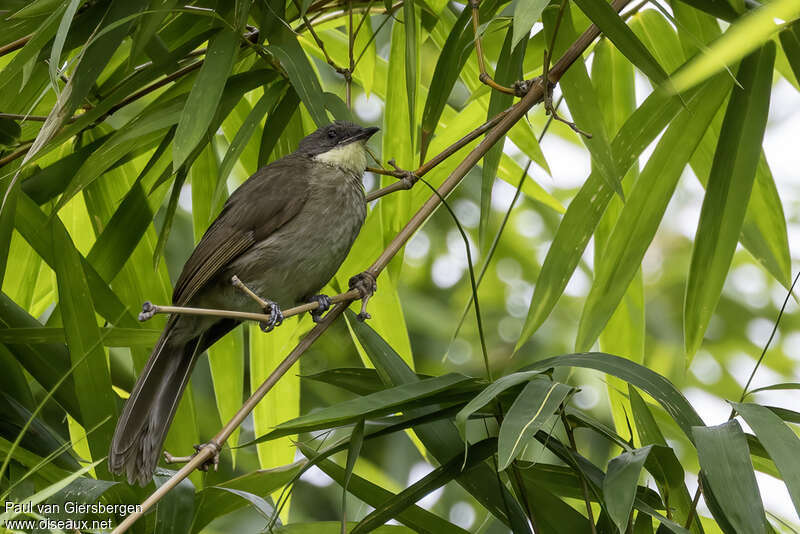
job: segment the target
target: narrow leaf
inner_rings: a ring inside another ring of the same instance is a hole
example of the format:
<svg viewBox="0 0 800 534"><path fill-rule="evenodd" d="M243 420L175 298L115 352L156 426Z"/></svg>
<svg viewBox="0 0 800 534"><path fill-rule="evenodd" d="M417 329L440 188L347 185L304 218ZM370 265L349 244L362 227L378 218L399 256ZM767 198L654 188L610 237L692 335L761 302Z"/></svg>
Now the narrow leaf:
<svg viewBox="0 0 800 534"><path fill-rule="evenodd" d="M522 452L527 444L558 409L561 404L573 390L572 386L540 379L529 382L515 400L510 409L504 418L500 429L498 443L498 470L505 470Z"/></svg>
<svg viewBox="0 0 800 534"><path fill-rule="evenodd" d="M516 4L513 17L513 36L511 45L514 49L520 41L528 38L534 23L540 18L542 12L549 2L546 0L532 0L528 1L520 1Z"/></svg>
<svg viewBox="0 0 800 534"><path fill-rule="evenodd" d="M733 420L717 426L693 428L694 441L697 448L700 465L706 481L704 488L713 494L713 499L719 507L708 505L718 521L730 524L736 534L766 534L766 517L756 481L745 436L738 422Z"/></svg>
<svg viewBox="0 0 800 534"><path fill-rule="evenodd" d="M733 403L734 407L756 434L779 471L782 479L787 488L797 513L800 514L800 466L797 462L797 452L800 448L800 439L779 417L768 408L756 404L742 403Z"/></svg>
<svg viewBox="0 0 800 534"><path fill-rule="evenodd" d="M652 448L649 446L623 453L611 460L608 465L606 476L603 482L603 492L605 499L606 510L616 526L619 533L624 534L627 528L635 499L638 482L642 468Z"/></svg>
<svg viewBox="0 0 800 534"><path fill-rule="evenodd" d="M643 44L609 3L605 1L583 0L574 0L580 8L634 65L635 65L657 86L667 79L667 74Z"/></svg>
<svg viewBox="0 0 800 534"><path fill-rule="evenodd" d="M233 65L239 46L239 36L231 29L224 27L210 39L206 58L197 75L182 112L175 135L173 146L173 172L177 171L184 163L204 136L216 113L218 105Z"/></svg>
<svg viewBox="0 0 800 534"><path fill-rule="evenodd" d="M768 115L775 50L774 44L769 43L765 48L748 56L742 63L736 77L740 85L734 88L726 112L709 179L696 235L687 285L684 313L684 321L686 350L690 358L699 349L706 329L720 296L740 234L761 153L761 146Z"/></svg>
<svg viewBox="0 0 800 534"><path fill-rule="evenodd" d="M727 77L718 76L700 91L696 98L689 102L665 132L636 183L626 203L610 236L601 260L595 267L596 275L583 310L576 341L577 350L585 350L592 346L609 319L616 309L627 288L640 266L645 253L654 236L684 168L726 95L731 84Z"/></svg>

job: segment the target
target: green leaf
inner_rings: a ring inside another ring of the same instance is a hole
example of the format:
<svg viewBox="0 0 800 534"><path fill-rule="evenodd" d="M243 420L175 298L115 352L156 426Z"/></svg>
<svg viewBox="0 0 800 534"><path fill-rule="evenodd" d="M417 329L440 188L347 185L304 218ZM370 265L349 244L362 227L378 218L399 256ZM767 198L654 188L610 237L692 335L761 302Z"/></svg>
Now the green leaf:
<svg viewBox="0 0 800 534"><path fill-rule="evenodd" d="M318 127L322 126L330 122L326 113L322 97L323 91L318 78L295 35L283 25L279 25L267 48L278 60L286 71L292 86Z"/></svg>
<svg viewBox="0 0 800 534"><path fill-rule="evenodd" d="M301 462L266 470L256 470L214 486L209 486L198 492L195 497L195 514L192 525L192 533L198 533L215 518L226 515L247 505L247 501L227 490L235 490L258 495L268 495L282 487L291 480L301 467Z"/></svg>
<svg viewBox="0 0 800 534"><path fill-rule="evenodd" d="M60 59L64 44L73 18L78 8L81 4L80 0L71 0L67 6L56 33L52 48L48 67L50 76L51 84L58 93L58 77L60 66Z"/></svg>
<svg viewBox="0 0 800 534"><path fill-rule="evenodd" d="M581 135L581 139L591 154L592 166L621 199L625 197L620 183L623 173L617 168L601 111L601 106L583 61L576 61L563 75L559 83L575 124L582 130L591 134L591 138ZM555 41L556 58L564 53L578 36L573 24L570 10L565 9ZM544 11L543 20L548 41L554 30L559 8L552 6Z"/></svg>
<svg viewBox="0 0 800 534"><path fill-rule="evenodd" d="M504 135L486 153L483 159L480 203L479 242L483 250L487 245L492 188L496 178L506 136ZM504 86L510 86L521 77L522 64L524 57L525 47L521 46L512 47L512 39L513 27L509 27L502 46L495 73L495 81ZM487 115L487 121L513 104L513 96L493 89L490 98Z"/></svg>
<svg viewBox="0 0 800 534"><path fill-rule="evenodd" d="M559 226L541 269L524 327L515 349L518 350L545 321L563 292L614 193L614 189L609 186L599 172L594 170L571 202ZM612 143L612 150L618 171L625 172L636 162L638 157L663 129L681 110L681 100L675 96L669 98L659 92L653 92L631 116L622 127ZM688 100L697 96L695 92L683 96Z"/></svg>
<svg viewBox="0 0 800 534"><path fill-rule="evenodd" d="M498 379L485 388L459 411L455 418L455 425L462 437L466 440L466 423L471 415L494 400L500 394L504 391L515 386L542 376L541 371L531 371L527 372L519 372L506 375Z"/></svg>
<svg viewBox="0 0 800 534"><path fill-rule="evenodd" d="M538 378L529 382L515 400L510 409L504 418L500 429L498 441L498 471L505 470L522 452L527 444L541 427L546 423L573 390L571 386Z"/></svg>
<svg viewBox="0 0 800 534"><path fill-rule="evenodd" d="M340 523L331 521L327 522L320 521L318 522L296 522L286 525L278 527L274 530L275 534L340 534ZM401 525L384 525L372 530L376 534L411 534L417 531ZM357 526L357 523L353 522L347 524L348 533ZM388 3L392 0L386 0Z"/></svg>
<svg viewBox="0 0 800 534"><path fill-rule="evenodd" d="M642 468L649 455L651 447L647 446L623 453L609 461L606 476L603 482L603 491L605 499L605 509L616 526L620 534L625 534L635 499L638 482Z"/></svg>
<svg viewBox="0 0 800 534"><path fill-rule="evenodd" d="M192 519L194 515L195 486L188 478L184 478L161 499L156 505L156 523L155 534L183 534L190 531ZM177 472L165 469L157 469L153 477L156 487L160 487Z"/></svg>
<svg viewBox="0 0 800 534"><path fill-rule="evenodd" d="M158 240L153 252L153 269L157 269L162 256L163 256L172 226L177 208L181 190L184 184L188 172L185 167L181 168L174 180L168 204L165 211L164 221L158 236Z"/></svg>
<svg viewBox="0 0 800 534"><path fill-rule="evenodd" d="M52 224L51 229L55 273L57 277L59 302L72 364L83 361L73 372L74 381L80 409L82 427L86 429L101 425L87 437L93 458L104 458L107 453L117 414L116 399L111 387L111 379L95 314L88 283L81 264L79 252L75 248L70 236L61 224ZM98 470L99 475L109 475L104 463Z"/></svg>
<svg viewBox="0 0 800 534"><path fill-rule="evenodd" d="M409 133L410 139L415 139L416 135L416 122L415 118L417 85L417 73L419 66L419 53L420 43L419 36L420 30L416 15L416 10L414 2L404 2L403 6L404 18L403 22L405 49L405 79L409 118L408 121L410 126Z"/></svg>
<svg viewBox="0 0 800 534"><path fill-rule="evenodd" d="M527 520L521 507L502 484L498 486L496 472L487 465L480 464L475 468L458 478L457 482L476 498L476 500L494 515L511 526L514 532L529 532ZM419 382L418 378L398 354L367 324L356 320L352 312L347 311L348 320L360 344L364 349L384 382L388 384L405 384ZM430 453L442 463L461 453L462 441L455 426L451 421L438 421L433 423L419 426L414 431ZM414 411L409 411L409 415L413 415Z"/></svg>
<svg viewBox="0 0 800 534"><path fill-rule="evenodd" d="M666 378L648 368L624 358L604 353L578 353L558 356L542 360L522 369L545 369L562 366L588 368L597 370L617 377L643 390L657 400L688 437L692 440L692 426L703 426L703 421L679 390Z"/></svg>
<svg viewBox="0 0 800 534"><path fill-rule="evenodd" d="M173 145L173 172L177 171L184 163L204 136L216 113L224 89L235 60L239 47L239 36L234 30L224 27L210 39L206 58L198 73L181 114Z"/></svg>
<svg viewBox="0 0 800 534"><path fill-rule="evenodd" d="M756 404L744 403L733 403L734 408L754 431L778 469L790 495L796 511L800 514L800 468L796 460L798 451L800 447L800 440L794 432L774 413L768 408Z"/></svg>
<svg viewBox="0 0 800 534"><path fill-rule="evenodd" d="M800 81L800 20L785 28L779 35L780 42L783 50L788 60L796 80Z"/></svg>
<svg viewBox="0 0 800 534"><path fill-rule="evenodd" d="M385 501L378 507L364 518L353 531L353 534L369 532L393 518L426 495L464 473L494 454L497 444L495 438L488 438L470 446L470 453L467 461L464 465L459 454L446 463L438 467L397 495ZM446 530L451 532L464 531L454 525Z"/></svg>
<svg viewBox="0 0 800 534"><path fill-rule="evenodd" d="M300 100L293 88L289 87L281 100L274 109L270 111L267 117L261 139L258 161L258 168L265 166L269 161L269 157L298 107Z"/></svg>
<svg viewBox="0 0 800 534"><path fill-rule="evenodd" d="M647 76L656 86L667 80L667 74L661 66L608 2L588 0L574 0L579 7L616 46L619 50L623 54Z"/></svg>
<svg viewBox="0 0 800 534"><path fill-rule="evenodd" d="M156 106L149 112L141 115L130 124L115 133L104 143L90 153L73 177L56 205L55 211L61 210L71 198L91 184L116 163L138 146L150 144L154 144L164 137L165 130L181 120L181 109L183 105L183 99L179 98L161 106Z"/></svg>
<svg viewBox="0 0 800 534"><path fill-rule="evenodd" d="M278 83L271 86L253 107L240 128L231 142L219 168L219 173L211 202L212 210L216 211L223 201L223 195L227 190L227 179L237 160L243 151L254 131L268 111L274 107L277 100L285 89L285 84Z"/></svg>
<svg viewBox="0 0 800 534"><path fill-rule="evenodd" d="M736 534L766 534L766 518L752 466L745 436L738 422L734 420L717 426L709 427L696 427L692 430L701 468L707 482L703 487L710 489L719 508L714 514L716 506L709 506L717 521L728 521Z"/></svg>
<svg viewBox="0 0 800 534"><path fill-rule="evenodd" d="M687 105L673 121L662 137L636 183L621 213L609 239L601 261L595 267L595 278L584 307L576 341L577 350L587 350L595 341L616 309L627 288L640 266L645 253L654 236L684 168L730 88L729 78L720 75L708 83Z"/></svg>
<svg viewBox="0 0 800 534"><path fill-rule="evenodd" d="M648 406L634 387L629 385L628 389L635 429L638 436L640 446L653 445L645 466L652 475L661 494L671 510L673 519L681 524L686 524L692 505L692 499L685 484L683 468L672 449L668 447L667 443ZM692 521L691 531L697 534L701 534L703 530L700 522Z"/></svg>
<svg viewBox="0 0 800 534"><path fill-rule="evenodd" d="M734 87L725 116L707 187L696 235L687 285L684 313L685 343L689 357L693 356L700 347L706 329L721 294L723 285L738 241L761 153L761 145L768 116L775 48L770 42L763 50L753 53L743 61L736 77L741 85Z"/></svg>
<svg viewBox="0 0 800 534"><path fill-rule="evenodd" d="M453 88L470 54L474 53L471 45L474 41L474 35L471 24L471 9L464 8L461 12L449 33L437 60L422 117L420 151L423 159L430 141L434 134ZM498 9L500 2L496 0L485 0L480 3L479 16L480 20L491 20ZM448 12L442 13L443 17L451 16Z"/></svg>
<svg viewBox="0 0 800 534"><path fill-rule="evenodd" d="M524 39L527 40L534 23L540 18L542 12L549 2L546 0L531 0L529 1L518 1L515 7L513 18L513 36L511 45L514 49L520 41Z"/></svg>
<svg viewBox="0 0 800 534"><path fill-rule="evenodd" d="M346 532L346 516L347 490L353 474L353 470L356 461L361 453L364 436L365 419L361 419L355 425L351 434L350 442L348 450L344 478L342 485L342 531Z"/></svg>
<svg viewBox="0 0 800 534"><path fill-rule="evenodd" d="M414 382L383 390L366 396L353 399L320 409L308 414L278 425L272 433L276 435L288 435L310 430L335 427L354 422L364 417L392 413L399 410L405 411L404 406L413 401L434 397L472 379L456 373L452 373L442 376Z"/></svg>
<svg viewBox="0 0 800 534"><path fill-rule="evenodd" d="M462 534L466 531L413 504L395 516L397 520L418 532L434 534L444 533ZM353 475L349 485L349 492L376 509L391 499L397 497L393 493L357 475ZM324 460L319 463L320 469L333 479L341 486L344 481L345 470L330 460ZM314 450L307 445L299 442L298 446L303 454L310 458L314 456ZM334 523L337 529L336 533L340 532L340 523Z"/></svg>
<svg viewBox="0 0 800 534"><path fill-rule="evenodd" d="M30 61L35 59L41 52L44 47L56 34L62 14L68 4L59 0L55 6L50 6L45 13L49 13L49 15L42 23L32 35L30 40L17 52L16 52L11 60L0 73L0 90L4 88L7 84L15 80L20 80L16 77ZM21 90L22 86L17 89Z"/></svg>
<svg viewBox="0 0 800 534"><path fill-rule="evenodd" d="M719 39L712 43L704 53L697 56L684 68L672 77L673 91L682 91L712 76L726 66L730 65L762 45L781 29L781 25L775 21L791 21L800 16L800 5L794 0L774 0L748 12L732 24Z"/></svg>

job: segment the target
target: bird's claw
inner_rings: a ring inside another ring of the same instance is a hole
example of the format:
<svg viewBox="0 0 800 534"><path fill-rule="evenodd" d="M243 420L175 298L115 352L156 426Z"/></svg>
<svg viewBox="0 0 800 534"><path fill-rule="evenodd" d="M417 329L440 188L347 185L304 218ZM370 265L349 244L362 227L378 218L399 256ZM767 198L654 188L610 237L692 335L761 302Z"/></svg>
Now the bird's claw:
<svg viewBox="0 0 800 534"><path fill-rule="evenodd" d="M145 301L142 306L142 311L138 316L138 321L142 322L146 321L152 318L157 312L157 307L149 301Z"/></svg>
<svg viewBox="0 0 800 534"><path fill-rule="evenodd" d="M315 302L318 304L318 308L311 310L310 313L314 322L315 323L319 323L323 315L330 307L332 303L331 299L328 295L321 294L313 296L309 300L309 302Z"/></svg>
<svg viewBox="0 0 800 534"><path fill-rule="evenodd" d="M376 277L370 271L365 271L350 278L349 283L349 288L357 290L360 294L362 302L361 312L357 316L360 321L364 321L372 316L366 312L366 307L368 301L377 289Z"/></svg>
<svg viewBox="0 0 800 534"><path fill-rule="evenodd" d="M264 308L264 312L270 316L269 320L260 322L259 326L263 332L268 333L272 331L276 326L280 326L284 319L283 315L278 304L272 301L268 301L267 305Z"/></svg>
<svg viewBox="0 0 800 534"><path fill-rule="evenodd" d="M214 471L217 471L220 459L219 456L220 450L220 446L212 441L207 443L192 445L195 450L195 455L200 453L203 449L209 446L213 447L214 451L213 456L204 462L198 469L205 472L209 470L209 467L213 467Z"/></svg>

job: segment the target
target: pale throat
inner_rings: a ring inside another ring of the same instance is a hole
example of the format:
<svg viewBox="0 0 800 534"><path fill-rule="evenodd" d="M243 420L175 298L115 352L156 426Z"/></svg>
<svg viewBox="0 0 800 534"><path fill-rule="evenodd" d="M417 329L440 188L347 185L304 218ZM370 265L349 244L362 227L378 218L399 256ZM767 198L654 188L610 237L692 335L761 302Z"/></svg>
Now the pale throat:
<svg viewBox="0 0 800 534"><path fill-rule="evenodd" d="M318 155L314 156L314 160L353 172L360 176L365 172L367 165L367 156L365 147L363 141L355 141L342 146L337 147Z"/></svg>

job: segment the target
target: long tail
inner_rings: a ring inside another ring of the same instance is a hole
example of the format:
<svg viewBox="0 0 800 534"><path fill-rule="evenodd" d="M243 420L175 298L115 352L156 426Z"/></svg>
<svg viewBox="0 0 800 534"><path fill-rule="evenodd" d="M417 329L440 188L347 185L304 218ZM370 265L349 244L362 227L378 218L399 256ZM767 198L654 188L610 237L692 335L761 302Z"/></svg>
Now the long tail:
<svg viewBox="0 0 800 534"><path fill-rule="evenodd" d="M110 471L116 474L125 474L130 484L146 485L151 479L158 461L163 443L198 356L208 347L238 323L234 321L225 320L218 323L201 335L186 341L174 340L172 324L168 325L155 347L146 365L136 383L117 423L111 446L108 463Z"/></svg>
<svg viewBox="0 0 800 534"><path fill-rule="evenodd" d="M115 430L109 457L109 469L116 474L125 473L129 482L145 486L152 477L167 432L194 365L198 337L183 343L171 342L173 329L168 327L159 340L126 403Z"/></svg>

